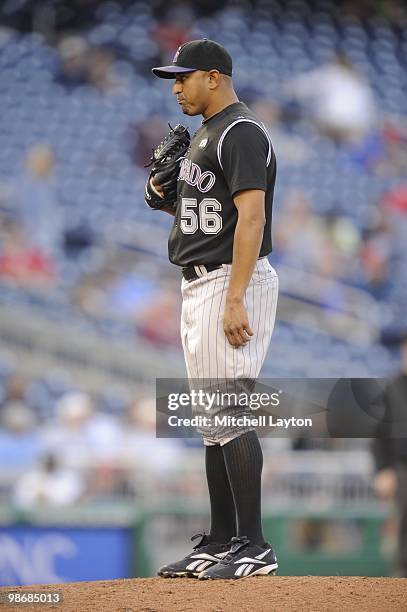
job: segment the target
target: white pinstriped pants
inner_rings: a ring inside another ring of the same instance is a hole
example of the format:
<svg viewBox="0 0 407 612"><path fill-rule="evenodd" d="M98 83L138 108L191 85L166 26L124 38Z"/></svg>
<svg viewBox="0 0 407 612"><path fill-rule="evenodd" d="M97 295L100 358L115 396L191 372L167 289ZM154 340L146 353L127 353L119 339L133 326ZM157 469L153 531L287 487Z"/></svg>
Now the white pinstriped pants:
<svg viewBox="0 0 407 612"><path fill-rule="evenodd" d="M210 380L211 386L221 379L257 379L268 350L275 322L278 294L278 278L277 274L266 257L258 260L246 291L244 301L247 311L249 323L254 334L244 347L235 348L229 344L223 329L223 315L232 264L223 264L222 268L213 271L193 281L182 280L182 295L181 336L188 377L191 380ZM223 444L246 431L241 428L227 431L223 427L221 431L201 431L205 444ZM237 406L233 414L238 414ZM247 431L254 428L250 426Z"/></svg>

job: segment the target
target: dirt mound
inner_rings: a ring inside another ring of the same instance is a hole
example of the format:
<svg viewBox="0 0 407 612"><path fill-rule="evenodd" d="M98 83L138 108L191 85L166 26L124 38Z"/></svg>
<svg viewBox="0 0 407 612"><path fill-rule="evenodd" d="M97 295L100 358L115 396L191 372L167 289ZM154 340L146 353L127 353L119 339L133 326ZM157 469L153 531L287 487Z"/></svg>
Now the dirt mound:
<svg viewBox="0 0 407 612"><path fill-rule="evenodd" d="M254 612L296 611L307 612L365 612L407 611L407 579L399 578L339 577L278 577L256 577L233 581L220 581L202 582L187 578L169 579L156 578L74 583L31 587L0 587L0 596L4 597L4 593L11 590L21 593L28 591L46 593L60 591L64 598L63 604L26 604L16 605L0 604L0 612L12 612L19 609L29 612L49 611L78 612L182 612L186 611L215 612L235 611Z"/></svg>

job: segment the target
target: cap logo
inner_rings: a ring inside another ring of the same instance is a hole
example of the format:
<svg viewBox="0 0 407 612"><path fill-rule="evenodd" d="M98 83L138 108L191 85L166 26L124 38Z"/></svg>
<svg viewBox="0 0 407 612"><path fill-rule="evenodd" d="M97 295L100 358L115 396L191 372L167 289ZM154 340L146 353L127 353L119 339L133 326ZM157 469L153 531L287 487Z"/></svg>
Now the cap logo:
<svg viewBox="0 0 407 612"><path fill-rule="evenodd" d="M177 50L175 54L173 59L173 63L176 63L181 49L183 45L180 45Z"/></svg>
<svg viewBox="0 0 407 612"><path fill-rule="evenodd" d="M205 138L201 140L199 144L199 148L201 149L205 148L206 145L208 141L208 138Z"/></svg>

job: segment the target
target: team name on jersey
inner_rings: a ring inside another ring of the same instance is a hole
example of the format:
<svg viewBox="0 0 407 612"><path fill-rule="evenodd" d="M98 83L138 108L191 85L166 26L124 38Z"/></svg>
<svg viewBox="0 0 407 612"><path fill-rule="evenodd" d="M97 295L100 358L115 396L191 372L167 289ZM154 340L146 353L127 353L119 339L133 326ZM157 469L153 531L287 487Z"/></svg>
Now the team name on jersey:
<svg viewBox="0 0 407 612"><path fill-rule="evenodd" d="M214 173L208 170L203 172L202 171L199 165L186 158L184 158L181 163L178 180L183 180L190 185L197 187L200 192L205 193L209 191L214 185L216 181L216 178Z"/></svg>

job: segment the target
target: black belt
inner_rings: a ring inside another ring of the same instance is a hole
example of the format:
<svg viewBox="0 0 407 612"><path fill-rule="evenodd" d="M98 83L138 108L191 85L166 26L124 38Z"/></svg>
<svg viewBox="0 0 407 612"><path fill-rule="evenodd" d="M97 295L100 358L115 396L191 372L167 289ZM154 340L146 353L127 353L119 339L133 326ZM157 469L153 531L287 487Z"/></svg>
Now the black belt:
<svg viewBox="0 0 407 612"><path fill-rule="evenodd" d="M206 265L197 265L193 266L193 265L182 268L182 272L183 278L187 281L192 281L204 276L208 273L222 267L222 264L208 264Z"/></svg>

